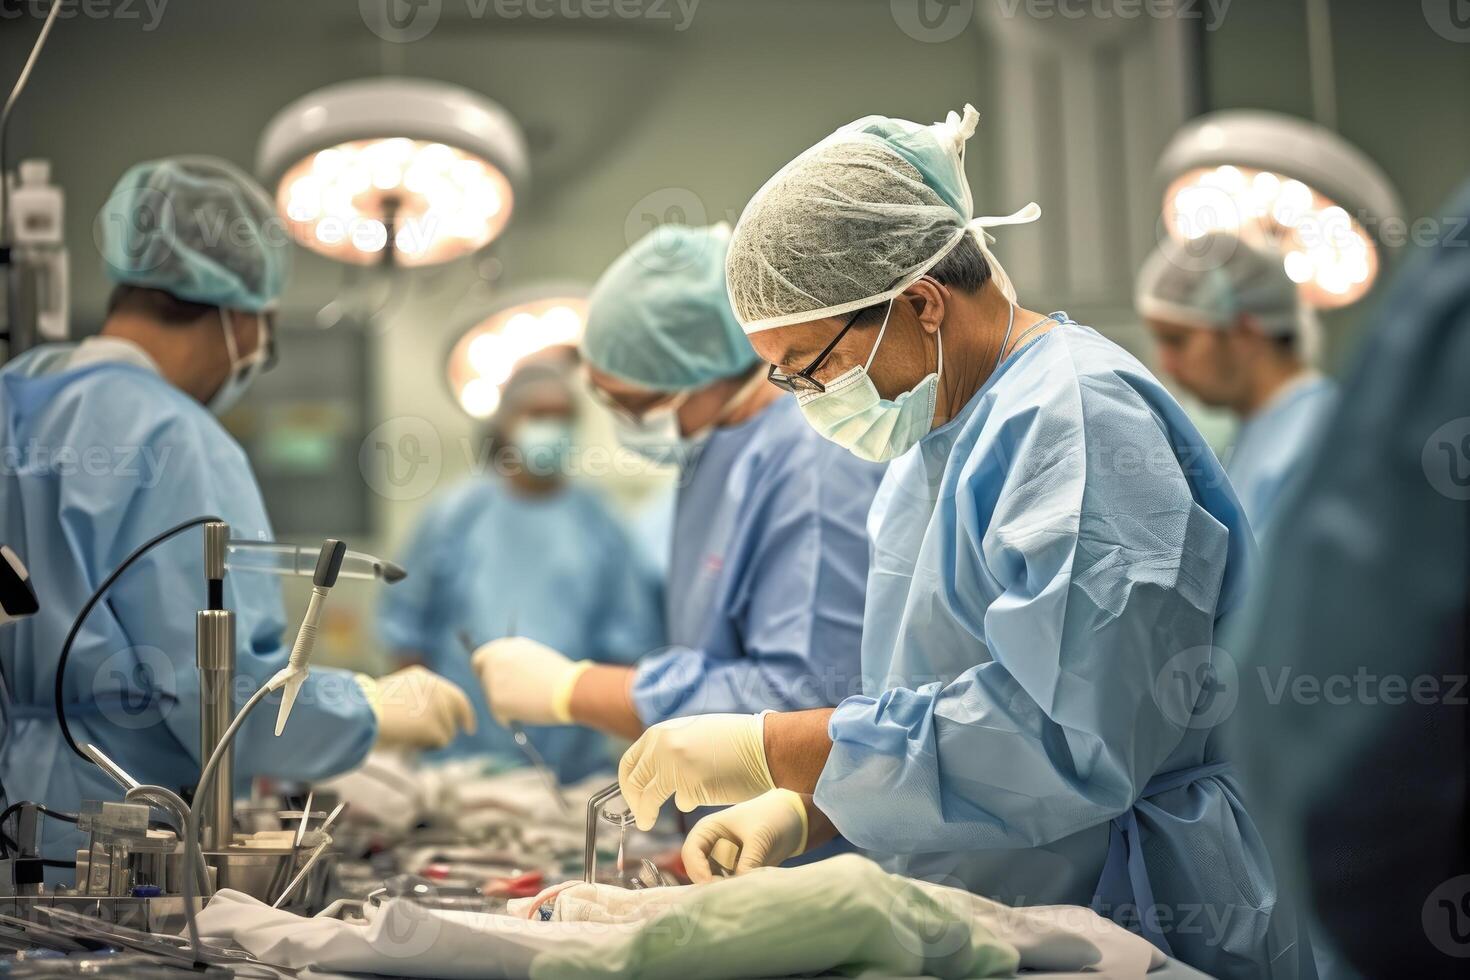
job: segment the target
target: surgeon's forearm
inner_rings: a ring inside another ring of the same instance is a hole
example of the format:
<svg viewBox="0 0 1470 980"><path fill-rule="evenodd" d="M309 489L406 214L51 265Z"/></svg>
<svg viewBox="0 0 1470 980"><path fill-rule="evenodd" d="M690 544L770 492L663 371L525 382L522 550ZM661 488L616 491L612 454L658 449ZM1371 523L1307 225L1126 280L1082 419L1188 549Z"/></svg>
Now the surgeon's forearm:
<svg viewBox="0 0 1470 980"><path fill-rule="evenodd" d="M804 852L809 852L829 842L839 836L838 830L828 816L817 807L811 795L803 795L802 799L807 813L808 829L808 835Z"/></svg>
<svg viewBox="0 0 1470 980"><path fill-rule="evenodd" d="M824 708L797 712L769 713L764 717L764 743L767 762L775 786L802 794L813 793L831 750L828 724L833 709Z"/></svg>
<svg viewBox="0 0 1470 980"><path fill-rule="evenodd" d="M597 664L590 667L577 678L570 700L570 712L575 723L593 728L631 740L641 735L645 727L634 706L632 693L635 671L633 667Z"/></svg>

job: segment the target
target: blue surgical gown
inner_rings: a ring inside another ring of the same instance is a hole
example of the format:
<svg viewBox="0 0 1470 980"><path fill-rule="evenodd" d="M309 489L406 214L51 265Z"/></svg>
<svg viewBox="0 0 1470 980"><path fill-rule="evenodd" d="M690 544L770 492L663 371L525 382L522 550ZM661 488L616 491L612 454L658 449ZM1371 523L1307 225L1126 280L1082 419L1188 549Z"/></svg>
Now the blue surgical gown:
<svg viewBox="0 0 1470 980"><path fill-rule="evenodd" d="M1310 375L1284 389L1259 412L1242 423L1226 465L1226 470L1259 541L1266 542L1275 513L1283 495L1308 464L1322 426L1336 403L1336 384L1323 377Z"/></svg>
<svg viewBox="0 0 1470 980"><path fill-rule="evenodd" d="M1362 342L1345 377L1339 407L1323 428L1324 452L1316 453L1283 506L1241 646L1248 654L1242 669L1262 680L1246 688L1237 714L1247 786L1268 809L1264 820L1287 875L1308 889L1315 912L1313 940L1325 939L1365 977L1464 977L1470 932L1465 886L1470 880L1470 684L1470 363L1470 182L1433 212L1454 232L1430 244L1402 250L1393 279L1367 315Z"/></svg>
<svg viewBox="0 0 1470 980"><path fill-rule="evenodd" d="M1090 329L1067 321L1011 355L959 413L891 464L868 521L873 550L862 646L866 692L839 704L830 723L833 749L816 788L816 802L850 841L890 856L894 870L962 885L1014 904L1089 904L1127 920L1132 896L1102 875L1111 847L1139 846L1154 898L1173 955L1218 977L1262 977L1273 958L1293 959L1294 924L1280 940L1272 868L1221 754L1222 681L1204 672L1227 655L1214 650L1221 618L1242 604L1254 551L1250 530L1221 467L1180 407L1137 360Z"/></svg>
<svg viewBox="0 0 1470 980"><path fill-rule="evenodd" d="M638 666L632 694L637 712L645 725L692 714L831 707L856 688L868 555L864 521L883 471L818 436L805 421L793 398L782 397L742 424L716 429L681 475L675 515L667 597L668 649L645 659Z"/></svg>
<svg viewBox="0 0 1470 980"><path fill-rule="evenodd" d="M207 410L145 366L107 361L72 368L70 346L48 346L32 350L0 371L0 444L6 457L0 469L0 538L24 557L32 573L41 608L36 616L0 631L0 664L10 696L0 771L9 801L34 800L64 811L76 811L82 799L119 799L117 785L68 748L55 718L53 688L60 650L74 617L97 585L143 541L188 518L214 513L228 522L235 537L269 540L273 536L258 486L242 449ZM177 789L195 784L199 771L199 686L195 658L195 613L206 604L201 530L191 530L159 546L122 576L85 622L68 661L64 690L66 718L78 743L93 742L138 779ZM277 695L260 704L242 730L234 747L237 782L256 775L305 780L322 779L356 766L377 738L373 712L349 672L314 668L281 739L273 735ZM285 665L289 650L281 644L284 618L279 579L269 574L230 573L225 580L225 604L236 613L238 690L250 694ZM82 838L73 828L50 820L44 826L44 856L69 859Z"/></svg>
<svg viewBox="0 0 1470 980"><path fill-rule="evenodd" d="M616 520L590 491L570 485L542 498L517 494L502 480L480 478L454 488L430 505L401 560L410 577L385 591L380 610L380 635L388 649L421 657L426 666L462 686L476 707L478 731L462 734L443 754L451 757L490 752L518 765L527 761L508 731L494 722L462 637L474 646L508 635L522 635L546 644L572 658L626 664L662 643L659 581L643 561L635 560L632 546ZM575 726L528 726L527 734L562 781L575 781L612 765L607 741L593 731Z"/></svg>

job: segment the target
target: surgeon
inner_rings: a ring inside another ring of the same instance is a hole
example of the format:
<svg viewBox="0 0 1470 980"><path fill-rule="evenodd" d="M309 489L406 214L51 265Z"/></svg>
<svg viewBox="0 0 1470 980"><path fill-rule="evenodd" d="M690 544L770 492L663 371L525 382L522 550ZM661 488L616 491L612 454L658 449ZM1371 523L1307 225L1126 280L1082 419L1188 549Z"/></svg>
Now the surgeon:
<svg viewBox="0 0 1470 980"><path fill-rule="evenodd" d="M1137 281L1137 306L1155 340L1163 370L1204 403L1229 409L1241 423L1226 468L1259 541L1266 540L1282 496L1306 465L1322 425L1336 403L1336 385L1312 368L1306 358L1319 324L1285 271L1280 257L1229 234L1212 233L1190 242L1167 241L1146 261Z"/></svg>
<svg viewBox="0 0 1470 980"><path fill-rule="evenodd" d="M1347 962L1322 976L1462 976L1470 950L1470 746L1467 738L1466 679L1470 672L1470 251L1461 235L1405 249L1400 268L1365 325L1364 338L1344 377L1342 403L1323 429L1332 451L1316 454L1283 509L1267 569L1247 621L1241 672L1271 679L1244 688L1237 713L1247 782L1268 810L1266 824L1286 871L1308 888L1314 912L1312 939ZM1470 228L1470 182L1436 210L1452 228ZM1280 697L1282 678L1320 678L1322 697Z"/></svg>
<svg viewBox="0 0 1470 980"><path fill-rule="evenodd" d="M591 662L627 664L662 642L661 588L657 576L636 559L627 536L595 494L567 480L575 459L574 349L559 347L518 368L505 383L499 407L488 426L486 470L431 504L401 560L411 577L386 591L379 616L382 641L403 662L421 662L461 685L473 698L478 718L476 731L461 736L446 752L453 756L490 752L519 763L528 761L509 731L492 720L484 691L470 665L473 648L495 637L521 636L533 667L541 644ZM595 733L542 718L524 719L535 724L527 733L537 751L562 781L573 781L610 766L613 759L604 740Z"/></svg>
<svg viewBox="0 0 1470 980"><path fill-rule="evenodd" d="M195 617L205 601L203 551L198 530L175 535L128 569L86 619L60 677L59 654L75 617L94 590L136 547L181 522L217 514L238 538L273 539L259 488L242 449L214 417L235 403L274 359L272 312L286 278L290 248L269 199L252 180L222 160L182 156L139 164L123 174L98 218L106 272L116 284L100 334L75 345L38 346L0 370L0 446L0 539L26 553L40 604L38 614L0 633L0 663L9 697L0 775L10 802L32 800L74 814L84 799L116 799L117 785L67 743L94 743L138 780L176 788L193 785L200 771L199 679L195 663ZM374 679L328 668L313 668L280 739L273 735L278 694L267 699L245 723L235 747L235 775L313 781L354 767L374 745L437 746L474 721L470 706L459 688L421 668ZM288 650L279 581L272 575L232 572L225 578L224 604L236 614L236 666L248 695L286 664ZM72 826L52 820L43 827L43 855L52 861L70 857L83 839Z"/></svg>
<svg viewBox="0 0 1470 980"><path fill-rule="evenodd" d="M498 641L481 650L476 658L494 716L535 723L574 722L632 738L657 722L693 715L829 707L857 688L867 559L864 523L882 467L858 459L817 435L803 420L795 399L765 383L765 373L730 308L723 277L729 227L665 226L639 240L606 271L593 290L582 348L593 388L611 411L623 444L651 460L673 462L679 469L666 604L669 646L631 667L592 664L522 638Z"/></svg>
<svg viewBox="0 0 1470 980"><path fill-rule="evenodd" d="M864 691L827 710L715 715L652 726L621 759L621 790L643 828L671 795L677 805L738 804L695 825L682 854L694 878L710 878L712 861L739 871L778 862L839 832L857 845L888 855L895 871L953 882L1013 904L1090 904L1214 977L1294 976L1294 938L1282 939L1272 871L1223 750L1209 669L1220 623L1242 604L1254 548L1245 518L1220 466L1180 407L1138 361L1085 325L1019 306L1012 284L987 247L985 228L1038 217L1035 205L1007 218L973 218L963 154L978 115L970 107L933 126L871 116L844 127L788 164L757 193L738 222L726 262L733 308L779 390L792 391L811 428L863 460L891 461L868 520L872 550L862 642Z"/></svg>

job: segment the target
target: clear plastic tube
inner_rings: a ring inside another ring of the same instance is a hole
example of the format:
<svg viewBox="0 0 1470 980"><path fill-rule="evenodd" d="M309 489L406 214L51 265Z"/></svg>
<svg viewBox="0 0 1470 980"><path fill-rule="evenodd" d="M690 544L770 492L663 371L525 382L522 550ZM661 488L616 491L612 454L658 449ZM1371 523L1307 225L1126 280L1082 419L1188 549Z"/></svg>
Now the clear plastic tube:
<svg viewBox="0 0 1470 980"><path fill-rule="evenodd" d="M278 543L231 540L227 548L226 569L237 571L266 572L283 576L313 577L320 552L319 548ZM348 550L346 554L338 577L377 580L393 583L405 577L406 572L394 563L367 554Z"/></svg>

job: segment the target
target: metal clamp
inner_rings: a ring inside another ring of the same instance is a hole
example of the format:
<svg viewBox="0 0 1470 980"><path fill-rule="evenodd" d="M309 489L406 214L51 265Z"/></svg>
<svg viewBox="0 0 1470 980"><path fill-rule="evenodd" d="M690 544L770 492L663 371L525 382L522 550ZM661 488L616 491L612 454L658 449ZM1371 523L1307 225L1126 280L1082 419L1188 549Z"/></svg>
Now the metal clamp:
<svg viewBox="0 0 1470 980"><path fill-rule="evenodd" d="M598 822L602 815L602 808L605 803L621 794L620 785L615 782L593 794L589 799L587 804L584 851L584 882L594 883L596 879L596 845ZM619 815L623 828L632 821L632 812L626 809Z"/></svg>

